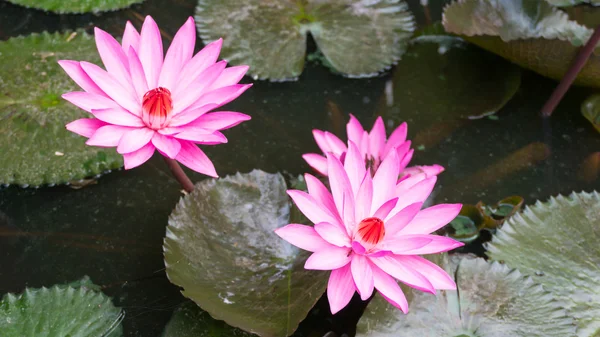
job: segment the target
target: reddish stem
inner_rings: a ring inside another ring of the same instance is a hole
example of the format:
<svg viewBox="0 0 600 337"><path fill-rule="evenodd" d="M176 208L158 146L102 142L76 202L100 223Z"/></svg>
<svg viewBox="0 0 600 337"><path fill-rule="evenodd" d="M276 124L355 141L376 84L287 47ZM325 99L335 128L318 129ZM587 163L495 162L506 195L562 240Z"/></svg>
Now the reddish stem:
<svg viewBox="0 0 600 337"><path fill-rule="evenodd" d="M600 25L595 29L593 34L583 48L579 51L568 70L548 100L542 108L542 115L545 117L549 117L574 81L578 74L581 70L594 50L600 39Z"/></svg>
<svg viewBox="0 0 600 337"><path fill-rule="evenodd" d="M175 177L182 187L187 193L191 193L194 189L194 185L187 175L185 173L179 164L173 159L168 158L163 156L164 159L167 165Z"/></svg>

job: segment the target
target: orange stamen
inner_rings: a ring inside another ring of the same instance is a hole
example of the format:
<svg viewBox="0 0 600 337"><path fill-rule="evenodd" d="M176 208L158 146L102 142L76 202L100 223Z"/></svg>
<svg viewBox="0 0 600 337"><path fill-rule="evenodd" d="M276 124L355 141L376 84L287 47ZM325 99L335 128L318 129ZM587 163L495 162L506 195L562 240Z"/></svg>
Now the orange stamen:
<svg viewBox="0 0 600 337"><path fill-rule="evenodd" d="M144 95L142 104L144 112L154 117L162 118L166 119L172 110L172 101L171 94L169 90L165 88L159 87L160 88L153 89L149 91Z"/></svg>
<svg viewBox="0 0 600 337"><path fill-rule="evenodd" d="M362 240L367 243L374 245L378 244L384 238L385 232L384 222L380 219L375 217L370 217L372 218L367 218L361 221L358 226L358 231L357 233Z"/></svg>

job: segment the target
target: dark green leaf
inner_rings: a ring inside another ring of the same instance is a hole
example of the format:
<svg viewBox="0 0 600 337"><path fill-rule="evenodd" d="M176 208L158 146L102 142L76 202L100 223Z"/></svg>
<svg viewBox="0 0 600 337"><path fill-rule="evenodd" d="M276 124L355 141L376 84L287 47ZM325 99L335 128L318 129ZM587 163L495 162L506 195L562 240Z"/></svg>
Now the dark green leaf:
<svg viewBox="0 0 600 337"><path fill-rule="evenodd" d="M91 12L95 13L116 10L128 7L134 4L143 2L145 0L7 0L10 2L23 6L59 13L84 13Z"/></svg>

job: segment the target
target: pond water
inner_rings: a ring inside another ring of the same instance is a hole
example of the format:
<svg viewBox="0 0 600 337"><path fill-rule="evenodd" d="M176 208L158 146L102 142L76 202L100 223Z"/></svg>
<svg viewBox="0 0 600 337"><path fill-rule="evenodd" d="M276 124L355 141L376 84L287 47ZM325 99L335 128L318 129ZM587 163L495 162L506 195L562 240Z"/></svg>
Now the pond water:
<svg viewBox="0 0 600 337"><path fill-rule="evenodd" d="M492 118L468 120L451 116L431 117L436 111L425 113L387 103L393 71L372 79L347 79L331 73L324 66L308 63L299 81L286 83L256 82L250 90L228 106L228 110L245 112L253 117L251 121L226 133L230 143L206 149L221 176L258 169L295 175L310 171L300 154L318 150L310 134L313 127L341 134L349 112L368 126L382 113L390 132L400 121L408 121L409 137L417 150L413 160L415 164L441 164L447 169L439 178L433 202L492 203L511 195L521 195L527 204L561 193L566 194L575 191L600 189L600 179L587 176L584 163L592 153L600 151L600 136L580 112L581 102L594 90L572 87L549 120L541 119L539 111L557 83L526 70L522 70L521 85L514 97ZM24 288L70 282L87 275L125 311L124 336L159 336L175 308L187 300L167 279L164 269L162 244L168 217L181 196L180 187L157 154L148 164L129 171L120 170L100 177L97 183L80 189L64 186L27 189L11 186L0 189L0 293L21 292ZM16 6L0 0L0 40L41 31L62 31L79 28L92 32L95 25L119 36L127 19L139 27L145 15L152 15L163 30L166 44L186 18L194 14L195 0L148 0L129 9L97 15L55 15ZM327 311L326 302L320 301L317 307L322 312L301 325L295 336L319 336L330 330L340 333L352 333L361 304L332 319L323 313ZM415 84L416 94L435 102L437 90ZM409 1L420 27L426 23L425 15L418 1ZM432 1L429 15L435 20L441 17L442 2ZM206 178L188 171L193 181ZM476 242L471 250L481 251ZM405 81L419 81L418 76ZM252 82L247 76L242 82Z"/></svg>

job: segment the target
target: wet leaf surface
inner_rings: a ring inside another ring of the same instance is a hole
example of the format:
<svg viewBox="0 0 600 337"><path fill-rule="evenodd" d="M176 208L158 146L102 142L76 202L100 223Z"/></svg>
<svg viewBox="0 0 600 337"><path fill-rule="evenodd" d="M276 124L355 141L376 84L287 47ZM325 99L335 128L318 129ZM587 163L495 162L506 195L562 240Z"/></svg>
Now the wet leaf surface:
<svg viewBox="0 0 600 337"><path fill-rule="evenodd" d="M128 7L134 4L143 2L145 0L6 0L18 5L59 13L86 13L91 12L95 13L107 11L112 11Z"/></svg>

